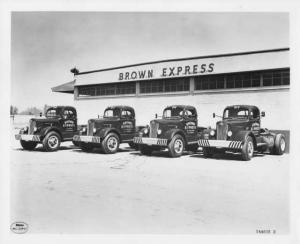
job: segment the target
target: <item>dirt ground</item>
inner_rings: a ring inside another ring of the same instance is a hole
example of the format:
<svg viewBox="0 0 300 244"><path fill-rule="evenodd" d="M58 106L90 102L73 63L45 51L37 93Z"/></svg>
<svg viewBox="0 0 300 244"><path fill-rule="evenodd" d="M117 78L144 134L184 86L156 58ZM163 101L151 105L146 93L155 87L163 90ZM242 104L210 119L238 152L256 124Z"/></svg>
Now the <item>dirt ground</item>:
<svg viewBox="0 0 300 244"><path fill-rule="evenodd" d="M289 155L278 156L258 154L249 162L240 161L239 155L218 155L212 159L205 159L200 151L196 154L186 154L180 158L169 158L166 152L156 152L152 157L142 155L123 144L120 151L113 155L106 155L98 151L86 153L75 147L69 142L63 143L60 151L50 153L44 152L39 146L34 152L24 151L18 142L12 138L11 163L11 221L22 221L28 224L30 233L65 233L126 234L256 234L256 230L267 230L276 231L276 234L287 234L289 229Z"/></svg>

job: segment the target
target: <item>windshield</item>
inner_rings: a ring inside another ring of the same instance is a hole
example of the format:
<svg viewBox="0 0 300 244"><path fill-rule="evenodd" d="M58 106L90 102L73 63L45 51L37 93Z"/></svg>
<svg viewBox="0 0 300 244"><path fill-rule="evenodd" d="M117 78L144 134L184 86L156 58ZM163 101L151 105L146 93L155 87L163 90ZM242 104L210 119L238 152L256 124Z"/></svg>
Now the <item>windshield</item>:
<svg viewBox="0 0 300 244"><path fill-rule="evenodd" d="M168 107L170 108L166 108L163 113L163 118L167 119L171 118L175 118L182 117L183 115L183 108L179 107Z"/></svg>
<svg viewBox="0 0 300 244"><path fill-rule="evenodd" d="M50 109L48 109L45 116L48 118L53 118L58 116L58 113L56 109L52 108Z"/></svg>
<svg viewBox="0 0 300 244"><path fill-rule="evenodd" d="M233 107L225 109L223 117L225 119L233 119L231 118L238 119L243 119L248 118L249 112L250 111L246 108L238 108Z"/></svg>
<svg viewBox="0 0 300 244"><path fill-rule="evenodd" d="M119 109L107 109L106 111L105 109L104 116L106 118L115 118L120 116L119 111Z"/></svg>

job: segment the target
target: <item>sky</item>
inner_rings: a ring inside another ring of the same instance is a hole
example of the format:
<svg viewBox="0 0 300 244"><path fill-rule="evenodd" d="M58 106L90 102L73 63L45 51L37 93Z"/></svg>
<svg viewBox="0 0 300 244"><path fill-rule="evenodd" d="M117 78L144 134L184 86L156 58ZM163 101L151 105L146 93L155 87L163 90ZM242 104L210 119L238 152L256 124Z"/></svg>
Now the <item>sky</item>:
<svg viewBox="0 0 300 244"><path fill-rule="evenodd" d="M137 12L133 13L127 12L13 12L11 16L11 104L18 107L20 111L33 106L42 108L44 104L53 105L73 105L73 94L53 93L50 88L73 80L73 75L70 71L75 65L80 71L84 71L158 60L237 52L289 47L289 17L287 13L189 13Z"/></svg>

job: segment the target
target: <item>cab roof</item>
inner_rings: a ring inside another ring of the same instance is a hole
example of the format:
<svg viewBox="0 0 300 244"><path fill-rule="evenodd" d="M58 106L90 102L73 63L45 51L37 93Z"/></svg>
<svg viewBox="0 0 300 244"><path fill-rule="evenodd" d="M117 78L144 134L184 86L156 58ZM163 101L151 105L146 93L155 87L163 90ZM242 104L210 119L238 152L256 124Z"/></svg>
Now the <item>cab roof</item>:
<svg viewBox="0 0 300 244"><path fill-rule="evenodd" d="M70 108L76 110L75 107L71 106L63 106L59 105L61 106L51 106L47 109L51 109L49 108L54 109L61 109Z"/></svg>
<svg viewBox="0 0 300 244"><path fill-rule="evenodd" d="M193 106L189 105L169 105L171 106L167 106L165 109L172 107L176 107L184 109L197 109Z"/></svg>
<svg viewBox="0 0 300 244"><path fill-rule="evenodd" d="M232 105L228 106L223 110L234 107L238 107L247 109L252 110L258 110L260 109L256 106L252 105Z"/></svg>
<svg viewBox="0 0 300 244"><path fill-rule="evenodd" d="M113 106L109 106L105 109L117 109L115 108L124 109L133 110L134 112L134 109L133 108L129 106L120 105L117 105Z"/></svg>

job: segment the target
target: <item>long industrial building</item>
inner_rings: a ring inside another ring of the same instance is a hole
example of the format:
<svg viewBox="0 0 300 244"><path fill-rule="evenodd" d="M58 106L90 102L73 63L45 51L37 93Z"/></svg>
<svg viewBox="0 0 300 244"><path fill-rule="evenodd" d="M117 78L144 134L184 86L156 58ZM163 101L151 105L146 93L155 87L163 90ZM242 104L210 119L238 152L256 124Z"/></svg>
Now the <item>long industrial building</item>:
<svg viewBox="0 0 300 244"><path fill-rule="evenodd" d="M113 105L130 105L136 110L137 124L142 125L148 124L150 120L154 118L156 113L161 116L163 110L167 105L178 104L194 105L197 109L200 126L214 126L218 118L212 118L212 112L221 115L225 106L237 104L249 104L257 106L266 113L266 117L262 118L262 127L289 133L289 100L290 80L289 48L253 51L238 53L222 54L156 61L82 72L74 69L74 81L52 88L52 91L70 93L74 94L74 106L78 109L79 123L86 123L88 119L101 116L105 107Z"/></svg>

